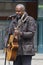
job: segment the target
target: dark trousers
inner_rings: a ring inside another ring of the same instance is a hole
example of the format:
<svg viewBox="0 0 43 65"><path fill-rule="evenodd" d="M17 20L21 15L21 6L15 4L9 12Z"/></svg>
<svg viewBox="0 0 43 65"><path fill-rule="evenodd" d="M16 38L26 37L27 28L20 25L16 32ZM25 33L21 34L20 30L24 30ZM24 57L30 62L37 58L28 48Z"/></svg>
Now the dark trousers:
<svg viewBox="0 0 43 65"><path fill-rule="evenodd" d="M17 58L13 63L13 65L31 65L32 56L26 55L22 55L24 56L18 56Z"/></svg>

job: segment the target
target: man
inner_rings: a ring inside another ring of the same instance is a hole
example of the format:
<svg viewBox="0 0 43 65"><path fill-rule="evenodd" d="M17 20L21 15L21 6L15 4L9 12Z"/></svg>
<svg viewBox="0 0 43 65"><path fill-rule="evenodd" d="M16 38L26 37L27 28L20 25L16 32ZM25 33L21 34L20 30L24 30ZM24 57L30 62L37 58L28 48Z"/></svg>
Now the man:
<svg viewBox="0 0 43 65"><path fill-rule="evenodd" d="M36 23L33 17L30 16L28 16L28 14L26 13L26 11L25 11L25 6L23 4L18 4L18 5L17 4L15 10L16 11L16 16L15 19L11 23L9 28L9 30L8 30L9 32L8 32L9 34L15 34L18 35L18 44L19 44L18 53L17 53L17 57L16 60L14 61L13 65L31 65L32 56L35 55L35 51L34 51L34 42L33 41L34 41L34 35L36 30ZM17 30L16 27L22 22L22 24L20 26ZM15 28L15 29L14 28ZM16 38L16 37L15 38Z"/></svg>

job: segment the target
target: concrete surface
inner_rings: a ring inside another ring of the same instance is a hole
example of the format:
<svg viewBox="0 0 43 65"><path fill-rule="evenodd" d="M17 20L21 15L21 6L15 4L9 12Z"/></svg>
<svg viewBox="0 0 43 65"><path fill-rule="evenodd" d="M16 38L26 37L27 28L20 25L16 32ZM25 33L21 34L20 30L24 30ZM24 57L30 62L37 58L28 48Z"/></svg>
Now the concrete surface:
<svg viewBox="0 0 43 65"><path fill-rule="evenodd" d="M43 54L40 54L36 53L35 56L32 57L32 60L31 65L43 65ZM3 50L1 51L0 52L0 65L5 65L4 62L5 64L5 54ZM13 65L13 61L6 61L6 65L12 65Z"/></svg>

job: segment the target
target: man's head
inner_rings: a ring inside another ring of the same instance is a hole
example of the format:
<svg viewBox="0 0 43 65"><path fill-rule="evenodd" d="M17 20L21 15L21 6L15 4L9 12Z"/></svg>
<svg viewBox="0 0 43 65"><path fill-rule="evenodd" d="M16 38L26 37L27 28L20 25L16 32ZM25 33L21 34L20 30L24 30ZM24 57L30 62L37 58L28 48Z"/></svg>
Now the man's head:
<svg viewBox="0 0 43 65"><path fill-rule="evenodd" d="M20 4L16 5L16 6L15 10L17 15L20 16L22 16L25 11L25 6L23 4Z"/></svg>

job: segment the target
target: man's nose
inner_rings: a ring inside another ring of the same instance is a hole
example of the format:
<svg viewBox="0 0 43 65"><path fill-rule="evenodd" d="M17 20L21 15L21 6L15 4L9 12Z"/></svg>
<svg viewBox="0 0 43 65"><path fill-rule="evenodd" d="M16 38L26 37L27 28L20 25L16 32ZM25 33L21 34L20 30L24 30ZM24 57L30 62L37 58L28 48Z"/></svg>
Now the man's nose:
<svg viewBox="0 0 43 65"><path fill-rule="evenodd" d="M19 14L19 12L16 12L16 14Z"/></svg>

